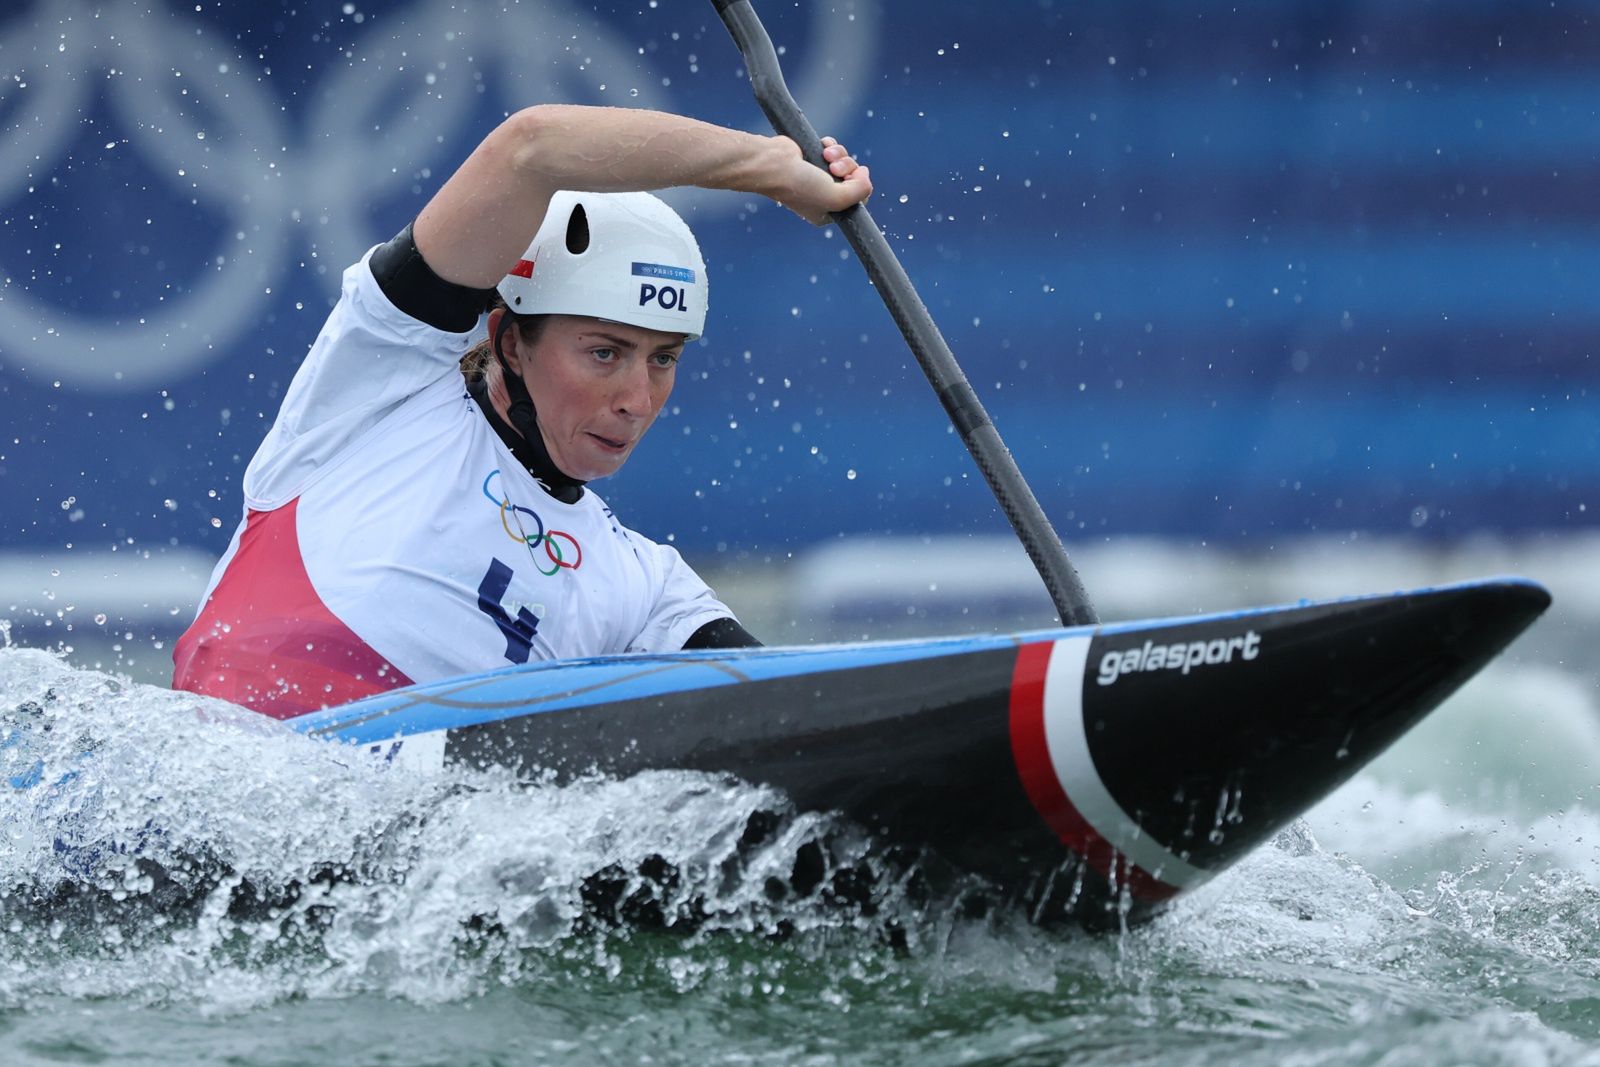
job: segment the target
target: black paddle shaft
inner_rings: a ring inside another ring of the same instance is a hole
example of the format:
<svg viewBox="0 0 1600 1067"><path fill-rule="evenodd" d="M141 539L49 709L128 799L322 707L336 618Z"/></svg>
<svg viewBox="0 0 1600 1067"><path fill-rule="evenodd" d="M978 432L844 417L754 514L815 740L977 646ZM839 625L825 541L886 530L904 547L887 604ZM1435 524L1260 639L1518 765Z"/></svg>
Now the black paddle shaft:
<svg viewBox="0 0 1600 1067"><path fill-rule="evenodd" d="M1082 583L1050 523L914 287L864 205L858 204L833 216L862 263L1040 575L1064 625L1092 624L1099 620ZM776 131L798 143L807 161L826 170L819 137L787 89L773 44L749 0L712 0L746 62L754 95Z"/></svg>

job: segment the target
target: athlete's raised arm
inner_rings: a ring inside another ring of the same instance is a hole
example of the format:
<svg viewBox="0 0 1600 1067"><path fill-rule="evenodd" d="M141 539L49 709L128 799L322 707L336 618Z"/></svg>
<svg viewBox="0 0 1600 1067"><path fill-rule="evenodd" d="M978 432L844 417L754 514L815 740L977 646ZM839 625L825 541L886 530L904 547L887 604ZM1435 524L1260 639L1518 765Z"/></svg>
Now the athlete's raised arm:
<svg viewBox="0 0 1600 1067"><path fill-rule="evenodd" d="M787 138L750 134L671 114L636 109L541 104L515 113L487 136L420 213L412 231L417 248L433 271L447 281L479 289L493 287L527 248L542 221L551 196L558 190L617 192L688 186L734 190L767 196L814 223L867 198L871 191L870 174L830 138L824 154L837 181L804 161L798 147Z"/></svg>

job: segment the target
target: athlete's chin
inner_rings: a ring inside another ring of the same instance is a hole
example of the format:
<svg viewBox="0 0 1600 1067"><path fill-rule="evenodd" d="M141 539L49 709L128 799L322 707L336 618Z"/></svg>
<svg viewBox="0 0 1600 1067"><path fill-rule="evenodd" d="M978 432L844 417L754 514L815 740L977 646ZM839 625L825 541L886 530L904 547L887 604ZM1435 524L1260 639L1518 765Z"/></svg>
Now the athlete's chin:
<svg viewBox="0 0 1600 1067"><path fill-rule="evenodd" d="M637 441L619 441L590 434L586 447L579 449L580 455L574 458L573 466L580 469L567 472L578 480L589 481L615 474L624 464L631 455Z"/></svg>
<svg viewBox="0 0 1600 1067"><path fill-rule="evenodd" d="M582 473L574 475L577 480L587 482L602 479L618 473L625 461L619 460L615 462L603 465L594 465L588 468Z"/></svg>
<svg viewBox="0 0 1600 1067"><path fill-rule="evenodd" d="M632 445L620 451L605 449L597 450L574 463L575 470L567 471L571 476L580 481L591 481L610 476L618 472L632 454Z"/></svg>

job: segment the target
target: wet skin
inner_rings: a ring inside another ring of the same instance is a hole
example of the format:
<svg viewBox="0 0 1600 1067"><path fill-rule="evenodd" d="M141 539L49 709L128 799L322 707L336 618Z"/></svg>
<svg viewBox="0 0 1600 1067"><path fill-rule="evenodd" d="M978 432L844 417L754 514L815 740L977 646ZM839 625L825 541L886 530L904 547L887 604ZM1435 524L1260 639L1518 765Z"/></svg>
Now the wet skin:
<svg viewBox="0 0 1600 1067"><path fill-rule="evenodd" d="M531 345L511 329L504 335L504 353L520 371L537 411L541 434L552 461L564 474L584 482L616 473L654 421L672 392L678 360L684 347L684 335L596 319L561 315L551 316ZM505 416L503 389L491 391L495 407ZM491 337L499 325L492 315Z"/></svg>

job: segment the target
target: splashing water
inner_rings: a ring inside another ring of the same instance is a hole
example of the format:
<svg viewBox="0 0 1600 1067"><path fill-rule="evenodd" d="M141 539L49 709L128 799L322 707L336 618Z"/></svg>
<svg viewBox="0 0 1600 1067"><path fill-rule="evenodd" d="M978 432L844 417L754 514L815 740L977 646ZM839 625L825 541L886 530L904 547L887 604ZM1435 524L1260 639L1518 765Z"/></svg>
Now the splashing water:
<svg viewBox="0 0 1600 1067"><path fill-rule="evenodd" d="M0 691L5 694L0 802L0 920L11 930L0 963L0 1004L46 995L198 999L238 1010L291 997L335 997L374 992L428 1003L460 1000L558 961L617 972L603 932L646 928L788 937L819 925L886 932L886 921L871 922L904 888L884 878L854 886L874 844L850 827L816 814L797 814L775 793L716 776L671 772L563 785L517 782L504 773L455 770L439 778L416 775L211 700L71 669L47 652L0 650Z"/></svg>
<svg viewBox="0 0 1600 1067"><path fill-rule="evenodd" d="M998 1060L1119 1064L1600 1063L1600 816L1587 796L1556 810L1447 778L1417 781L1413 768L1452 760L1424 733L1428 755L1400 749L1288 832L1145 928L1112 937L1037 928L958 878L947 879L838 819L797 812L772 791L716 776L666 772L561 785L457 769L423 778L207 699L74 669L48 653L6 647L0 660L0 1043L40 1060L115 1055L133 1062L324 1063L332 1056L395 1064L607 1061L813 1063ZM1451 729L1556 707L1574 729L1595 722L1594 700L1571 677L1524 670L1467 690L1441 713Z"/></svg>

